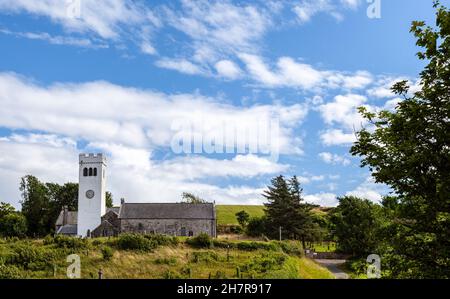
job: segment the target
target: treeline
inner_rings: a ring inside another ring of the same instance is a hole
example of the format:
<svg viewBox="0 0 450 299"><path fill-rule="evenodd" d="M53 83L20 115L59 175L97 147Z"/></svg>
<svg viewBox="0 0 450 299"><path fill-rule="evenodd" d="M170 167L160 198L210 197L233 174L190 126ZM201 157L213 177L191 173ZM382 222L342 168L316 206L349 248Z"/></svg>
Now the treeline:
<svg viewBox="0 0 450 299"><path fill-rule="evenodd" d="M55 183L44 183L34 176L28 175L21 178L20 184L21 198L21 211L15 211L14 207L6 203L0 203L0 235L9 237L13 236L22 237L26 236L31 237L41 237L54 233L55 224L59 214L65 205L71 211L76 211L78 204L78 184L69 182L62 185ZM106 192L106 207L112 207L113 203L111 192Z"/></svg>

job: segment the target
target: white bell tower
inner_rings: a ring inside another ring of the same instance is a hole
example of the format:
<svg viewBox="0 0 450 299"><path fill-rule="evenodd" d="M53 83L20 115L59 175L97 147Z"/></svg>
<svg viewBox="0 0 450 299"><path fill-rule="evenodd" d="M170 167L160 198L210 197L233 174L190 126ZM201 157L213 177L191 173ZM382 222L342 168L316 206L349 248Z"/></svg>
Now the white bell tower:
<svg viewBox="0 0 450 299"><path fill-rule="evenodd" d="M102 154L79 154L79 181L78 204L77 235L85 237L101 224L101 216L105 215L106 207L106 157Z"/></svg>

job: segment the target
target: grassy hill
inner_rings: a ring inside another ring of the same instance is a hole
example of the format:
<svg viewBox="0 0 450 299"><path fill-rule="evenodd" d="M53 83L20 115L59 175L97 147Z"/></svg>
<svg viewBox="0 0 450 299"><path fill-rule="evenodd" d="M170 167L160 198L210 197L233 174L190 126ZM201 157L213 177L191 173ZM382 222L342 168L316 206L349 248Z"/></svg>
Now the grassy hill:
<svg viewBox="0 0 450 299"><path fill-rule="evenodd" d="M66 278L67 268L70 264L66 260L68 255L75 253L81 258L81 278L97 278L100 268L105 278L237 278L238 274L242 278L334 278L331 273L311 260L301 256L299 243L275 242L225 241L215 240L214 246L210 248L201 248L184 238L143 236L129 239L125 242L123 236L118 238L102 238L86 240L65 237L34 240L0 239L0 278ZM228 251L225 246L231 246ZM105 256L105 251L110 253ZM128 247L124 250L124 244Z"/></svg>
<svg viewBox="0 0 450 299"><path fill-rule="evenodd" d="M264 206L256 205L217 205L216 208L217 217L218 225L238 225L238 223L235 214L240 211L244 210L252 217L260 217L264 215Z"/></svg>

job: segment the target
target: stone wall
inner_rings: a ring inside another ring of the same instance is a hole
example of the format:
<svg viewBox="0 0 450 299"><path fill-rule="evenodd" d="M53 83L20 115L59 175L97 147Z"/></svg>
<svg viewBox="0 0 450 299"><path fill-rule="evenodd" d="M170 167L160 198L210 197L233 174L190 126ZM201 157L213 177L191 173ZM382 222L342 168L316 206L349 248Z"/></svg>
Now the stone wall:
<svg viewBox="0 0 450 299"><path fill-rule="evenodd" d="M164 234L179 236L196 236L201 233L206 233L213 237L216 237L216 229L215 220L207 219L120 219L121 232L123 233L127 232Z"/></svg>

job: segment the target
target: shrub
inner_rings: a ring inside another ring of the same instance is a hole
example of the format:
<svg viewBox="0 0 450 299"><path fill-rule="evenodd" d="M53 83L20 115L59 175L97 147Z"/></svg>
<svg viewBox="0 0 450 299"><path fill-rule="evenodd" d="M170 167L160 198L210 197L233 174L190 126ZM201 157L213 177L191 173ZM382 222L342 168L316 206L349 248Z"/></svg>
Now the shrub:
<svg viewBox="0 0 450 299"><path fill-rule="evenodd" d="M236 244L237 243L224 240L214 239L212 241L213 246L219 248L228 248L233 249L231 248L236 248Z"/></svg>
<svg viewBox="0 0 450 299"><path fill-rule="evenodd" d="M246 230L247 235L252 236L260 236L266 234L267 230L267 220L265 216L261 217L256 217L250 218L250 219L247 225Z"/></svg>
<svg viewBox="0 0 450 299"><path fill-rule="evenodd" d="M301 242L297 241L283 241L281 242L277 241L276 244L278 244L284 253L288 254L289 255L293 255L301 257L304 255L304 251Z"/></svg>
<svg viewBox="0 0 450 299"><path fill-rule="evenodd" d="M149 251L155 248L156 248L156 244L154 241L150 240L139 234L127 233L125 234L121 234L117 240L117 246L121 249L126 250L130 250Z"/></svg>
<svg viewBox="0 0 450 299"><path fill-rule="evenodd" d="M148 235L144 235L145 238L153 242L158 246L174 246L178 245L179 242L177 237L173 236L169 236L160 234L152 234Z"/></svg>
<svg viewBox="0 0 450 299"><path fill-rule="evenodd" d="M112 248L108 246L106 246L101 249L102 256L105 261L107 261L111 260L114 254L114 252Z"/></svg>
<svg viewBox="0 0 450 299"><path fill-rule="evenodd" d="M71 249L75 251L84 250L82 249L87 249L89 246L87 239L83 239L75 237L68 236L62 235L57 235L54 239L54 244L59 248Z"/></svg>
<svg viewBox="0 0 450 299"><path fill-rule="evenodd" d="M236 243L236 245L239 250L252 251L260 249L265 250L272 251L276 251L280 249L280 248L276 243L270 242L265 242L247 241L244 241Z"/></svg>
<svg viewBox="0 0 450 299"><path fill-rule="evenodd" d="M271 253L269 254L264 254L260 256L257 256L251 259L251 261L246 264L242 265L242 271L253 273L266 273L272 270L280 269L283 265L287 258L286 254L280 253Z"/></svg>
<svg viewBox="0 0 450 299"><path fill-rule="evenodd" d="M204 233L200 233L198 236L191 238L187 239L186 242L188 244L195 247L204 248L211 248L213 244L212 239L208 234Z"/></svg>
<svg viewBox="0 0 450 299"><path fill-rule="evenodd" d="M201 251L197 252L193 252L191 260L194 263L205 262L207 263L220 260L219 259L219 257L217 253L213 251Z"/></svg>
<svg viewBox="0 0 450 299"><path fill-rule="evenodd" d="M18 279L23 277L19 268L13 265L4 265L0 264L0 279Z"/></svg>
<svg viewBox="0 0 450 299"><path fill-rule="evenodd" d="M34 247L31 245L26 243L16 245L12 254L9 258L8 263L16 265L21 266L26 269L35 270L41 270L46 269L52 266L52 264L56 257L56 253L55 251L38 247Z"/></svg>

